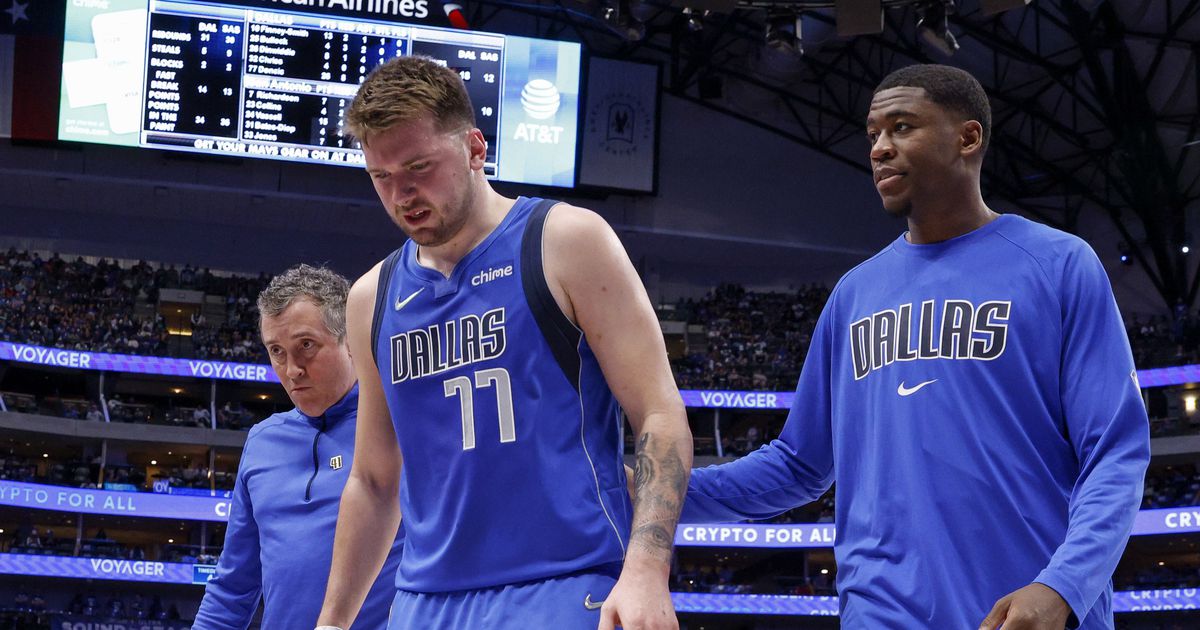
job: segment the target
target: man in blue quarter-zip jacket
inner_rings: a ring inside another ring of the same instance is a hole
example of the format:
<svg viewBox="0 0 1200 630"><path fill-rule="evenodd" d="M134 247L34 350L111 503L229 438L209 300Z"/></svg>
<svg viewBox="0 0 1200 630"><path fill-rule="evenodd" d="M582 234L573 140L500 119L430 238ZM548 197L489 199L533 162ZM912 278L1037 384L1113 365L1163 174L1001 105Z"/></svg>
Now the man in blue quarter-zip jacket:
<svg viewBox="0 0 1200 630"><path fill-rule="evenodd" d="M261 594L264 604L262 627L267 630L289 630L314 627L322 603L331 562L334 534L340 499L352 463L356 425L358 386L345 338L345 306L349 286L345 278L327 269L300 265L274 278L258 298L262 338L273 368L296 408L267 418L250 430L239 466L224 547L215 576L210 580L192 628L196 630L243 630L252 622ZM403 539L397 535L378 578L374 582L352 630L384 630L395 589L393 584Z"/></svg>
<svg viewBox="0 0 1200 630"><path fill-rule="evenodd" d="M1111 577L1138 511L1149 452L1148 423L1126 334L1105 271L1088 245L1078 238L1016 216L996 214L983 203L980 187L981 164L991 131L988 101L979 83L966 72L945 66L914 66L891 73L875 91L866 123L875 184L886 211L907 221L908 232L845 275L833 291L813 333L792 408L779 439L737 461L692 472L682 522L763 519L816 499L837 481L835 553L842 628L880 630L1061 630L1066 626L1095 630L1113 629Z"/></svg>

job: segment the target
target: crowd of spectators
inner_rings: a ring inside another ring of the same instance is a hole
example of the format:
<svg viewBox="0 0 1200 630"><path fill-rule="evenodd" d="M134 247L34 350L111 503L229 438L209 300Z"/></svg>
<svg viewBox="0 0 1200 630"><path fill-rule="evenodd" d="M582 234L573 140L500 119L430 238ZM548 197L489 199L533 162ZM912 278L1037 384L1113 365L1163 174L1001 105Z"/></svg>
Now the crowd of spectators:
<svg viewBox="0 0 1200 630"><path fill-rule="evenodd" d="M103 416L97 404L82 398L68 398L56 396L40 398L32 394L24 392L5 391L0 393L0 398L7 410L23 413L50 415L72 419L102 420Z"/></svg>
<svg viewBox="0 0 1200 630"><path fill-rule="evenodd" d="M690 343L686 355L672 362L680 388L751 390L793 390L810 342L813 328L830 291L822 285L813 285L794 292L751 292L738 285L722 284L700 301L686 300L678 303L675 314L690 325L699 325L705 329L705 339L693 348Z"/></svg>
<svg viewBox="0 0 1200 630"><path fill-rule="evenodd" d="M166 480L170 488L189 488L224 492L233 490L236 473L231 471L213 470L194 461L187 465L156 469L151 479L145 466L108 464L104 472L104 487L108 489L152 491L151 482L157 480ZM76 460L63 462L47 458L35 459L14 454L11 450L7 453L0 453L0 480L34 483L89 489L101 488L96 481L100 478L99 461Z"/></svg>
<svg viewBox="0 0 1200 630"><path fill-rule="evenodd" d="M822 285L812 285L795 292L754 292L737 285L722 284L700 301L688 299L678 303L671 317L704 328L704 340L698 343L689 342L685 355L672 362L680 388L789 391L794 388L811 339L812 330L830 292ZM1133 314L1126 317L1126 326L1137 365L1141 368L1200 363L1200 317L1179 306L1173 314L1141 315Z"/></svg>
<svg viewBox="0 0 1200 630"><path fill-rule="evenodd" d="M16 593L11 604L3 610L0 619L7 623L22 622L29 625L0 625L0 630L11 627L24 628L49 628L48 621L42 618L48 613L54 612L99 618L122 620L158 621L181 620L177 603L165 604L159 595L144 595L136 593L115 593L103 598L94 592L78 593L59 611L49 611L46 598L40 593L21 590Z"/></svg>
<svg viewBox="0 0 1200 630"><path fill-rule="evenodd" d="M175 467L157 472L157 478L166 479L172 488L190 488L195 489L224 491L233 490L236 474L232 472L216 471L211 470L206 466L202 466L193 460L192 464L182 467Z"/></svg>
<svg viewBox="0 0 1200 630"><path fill-rule="evenodd" d="M208 405L202 402L182 403L174 399L164 397L160 398L141 397L124 394L115 394L107 399L107 408L111 422L156 424L179 427L213 428L212 414ZM103 411L98 403L82 400L41 397L26 392L2 391L0 397L8 411L98 422L104 422ZM247 430L268 414L252 411L239 401L228 400L217 407L216 428L231 430Z"/></svg>
<svg viewBox="0 0 1200 630"><path fill-rule="evenodd" d="M254 299L270 278L220 275L188 265L180 269L141 262L127 267L103 259L96 263L12 250L0 254L0 340L68 349L148 355L174 355L264 364L268 360L258 338L258 314ZM673 316L703 330L699 339L688 336L685 353L671 362L680 388L784 391L793 389L811 340L812 331L830 292L823 284L788 292L757 292L725 283L701 299L678 302ZM1125 320L1138 367L1200 363L1200 319L1181 308L1171 315L1130 315ZM687 592L742 593L833 594L832 576L818 574L799 582L745 583L731 567L719 563L681 566L672 576L672 589ZM12 538L4 542L8 551L141 559L147 554L144 548L96 538L77 544L73 537L60 539L54 532L14 528ZM0 454L0 479L94 488L99 475L95 464L86 462L42 462ZM171 344L166 321L157 309L159 290L177 288L220 297L224 307L221 322L209 321L201 308L187 318L191 344ZM1193 464L1152 469L1146 476L1143 509L1200 504L1200 470ZM114 394L106 403L111 420L211 427L211 411L204 405L167 407ZM178 618L178 611L163 611L161 602L138 596L108 598L79 594L66 611L76 614L141 619ZM1174 588L1200 586L1200 567L1156 566L1137 573L1120 585L1125 588ZM3 392L7 408L31 412L53 404L62 417L102 421L104 412L96 403L83 400L43 401L27 394ZM234 475L192 466L159 471L172 487L232 489ZM772 426L752 424L721 439L725 455L743 456L769 440ZM834 491L812 504L797 508L768 521L774 523L824 523L834 521ZM217 425L230 428L247 428L258 418L239 403L229 401L217 409ZM214 552L183 545L162 547L161 559L178 562L216 562ZM147 489L146 470L120 465L106 470L106 481ZM15 609L30 612L45 611L45 600L25 594Z"/></svg>
<svg viewBox="0 0 1200 630"><path fill-rule="evenodd" d="M125 267L104 258L93 264L77 256L71 262L57 254L48 256L12 249L0 254L0 339L60 348L151 355L182 354L199 358L267 362L257 334L258 320L255 298L270 280L264 273L254 277L225 274L192 266L157 265L142 261ZM680 300L673 316L703 328L704 339L674 363L680 387L744 389L792 389L807 350L814 324L830 293L827 286L816 284L788 292L754 292L733 284L721 284L701 300ZM1200 362L1200 319L1181 306L1172 314L1130 315L1125 320L1139 367ZM225 305L223 322L209 322L202 309L190 314L191 349L169 347L166 321L155 309L161 289L186 289L217 297ZM150 308L135 309L139 303Z"/></svg>
<svg viewBox="0 0 1200 630"><path fill-rule="evenodd" d="M0 540L8 553L31 555L66 556L139 560L146 560L146 550L138 545L127 545L109 538L103 529L98 530L93 537L76 540L75 536L64 537L57 535L53 528L45 528L40 531L36 526L23 525L11 528L12 536L6 540Z"/></svg>
<svg viewBox="0 0 1200 630"><path fill-rule="evenodd" d="M159 559L165 562L173 562L191 564L217 564L222 548L207 547L202 549L199 545L165 545Z"/></svg>
<svg viewBox="0 0 1200 630"><path fill-rule="evenodd" d="M191 319L193 333L192 342L195 354L198 358L215 359L238 362L268 363L269 359L259 339L259 315L256 302L257 295L265 288L270 279L263 274L256 278L231 277L221 284L219 295L225 295L225 321L219 324L208 322L202 314L194 315Z"/></svg>
<svg viewBox="0 0 1200 630"><path fill-rule="evenodd" d="M1146 474L1141 509L1167 508L1200 505L1200 469L1194 464L1182 464L1162 467L1151 467ZM764 522L776 524L809 523L830 523L834 522L836 486L815 502L795 508Z"/></svg>
<svg viewBox="0 0 1200 630"><path fill-rule="evenodd" d="M209 541L217 545L204 546L171 542L150 547L113 540L103 528L98 529L88 538L75 539L74 530L61 535L51 527L39 527L26 524L13 527L8 525L2 529L12 534L0 539L0 552L29 555L146 560L192 564L216 564L221 553L220 538L215 531Z"/></svg>
<svg viewBox="0 0 1200 630"><path fill-rule="evenodd" d="M212 415L206 403L179 404L170 399L151 399L122 394L115 394L107 399L108 418L114 422L159 424L180 427L213 428ZM0 397L9 411L47 415L72 419L102 422L105 416L99 404L86 400L64 399L40 397L24 392L5 391L0 393ZM227 401L217 409L217 428L236 430L248 429L260 418L238 401Z"/></svg>
<svg viewBox="0 0 1200 630"><path fill-rule="evenodd" d="M772 575L770 571L739 571L719 560L715 564L687 562L680 565L670 574L669 589L674 592L805 595L831 596L836 595L833 573L814 571L812 576L794 577L781 577Z"/></svg>
<svg viewBox="0 0 1200 630"><path fill-rule="evenodd" d="M77 256L71 263L56 254L45 258L38 254L11 249L0 255L0 340L74 350L162 356L177 354L190 357L265 363L265 354L257 340L257 311L254 299L270 279L264 274L254 277L220 275L188 265L177 271L174 265L154 266L142 261L126 268L105 259L92 264ZM223 322L209 322L201 309L190 316L191 349L170 347L166 321L156 308L161 289L186 289L220 297L225 305Z"/></svg>
<svg viewBox="0 0 1200 630"><path fill-rule="evenodd" d="M218 428L237 430L247 430L260 419L259 417L245 407L241 402L235 401L226 401L217 411L217 424Z"/></svg>
<svg viewBox="0 0 1200 630"><path fill-rule="evenodd" d="M218 273L192 266L157 265L142 261L128 266L102 259L93 264L77 256L72 262L56 254L44 258L39 254L12 249L0 254L0 340L70 349L264 363L268 360L258 338L258 316L255 299L270 279L264 273L253 277ZM703 335L688 340L684 354L672 361L678 383L683 388L786 391L793 388L810 342L812 330L830 292L820 283L785 292L756 292L734 284L721 284L701 300L686 299L678 303L672 317L700 327ZM1200 362L1200 319L1181 307L1170 315L1129 315L1126 324L1139 367ZM209 304L215 299L224 304L222 321L209 321L203 308L196 309L178 325L190 332L190 343L171 343L166 321L157 308L160 290L181 289L202 292ZM82 417L89 411L85 405L62 411Z"/></svg>
<svg viewBox="0 0 1200 630"><path fill-rule="evenodd" d="M1195 464L1182 464L1149 469L1146 474L1142 503L1143 509L1200 505L1200 472Z"/></svg>
<svg viewBox="0 0 1200 630"><path fill-rule="evenodd" d="M720 563L713 565L707 564L699 565L688 563L680 567L670 575L669 587L674 592L735 593L751 593L751 586L747 584L740 584L736 583L734 570L727 565Z"/></svg>
<svg viewBox="0 0 1200 630"><path fill-rule="evenodd" d="M834 523L836 486L831 488L817 500L806 505L796 507L775 517L761 522L775 524L817 524Z"/></svg>
<svg viewBox="0 0 1200 630"><path fill-rule="evenodd" d="M1200 505L1200 469L1194 464L1183 464L1161 467L1154 467L1147 470L1141 509L1167 508ZM831 489L815 502L795 508L764 522L775 524L814 523L833 523L835 514L836 487Z"/></svg>
<svg viewBox="0 0 1200 630"><path fill-rule="evenodd" d="M1124 575L1120 572L1114 578L1114 587L1119 590L1170 589L1200 587L1200 566L1186 563L1167 565L1163 562L1150 567Z"/></svg>
<svg viewBox="0 0 1200 630"><path fill-rule="evenodd" d="M4 480L86 488L96 488L97 465L84 461L61 461L36 460L18 455L11 451L7 453L0 453L0 480Z"/></svg>
<svg viewBox="0 0 1200 630"><path fill-rule="evenodd" d="M1147 315L1143 314L1131 314L1126 316L1126 330L1133 350L1136 366L1143 368L1197 363L1200 359L1200 318L1179 304L1171 316L1164 314Z"/></svg>
<svg viewBox="0 0 1200 630"><path fill-rule="evenodd" d="M77 615L136 620L177 620L182 618L176 604L164 605L160 597L156 595L148 597L138 593L113 595L104 599L93 593L77 593L63 612Z"/></svg>
<svg viewBox="0 0 1200 630"><path fill-rule="evenodd" d="M143 262L125 270L114 263L102 260L93 266L81 258L69 263L56 254L44 260L39 254L11 250L0 256L0 340L69 349L152 355L164 355L167 345L167 328L161 317L134 317L136 300L154 301L161 276Z"/></svg>

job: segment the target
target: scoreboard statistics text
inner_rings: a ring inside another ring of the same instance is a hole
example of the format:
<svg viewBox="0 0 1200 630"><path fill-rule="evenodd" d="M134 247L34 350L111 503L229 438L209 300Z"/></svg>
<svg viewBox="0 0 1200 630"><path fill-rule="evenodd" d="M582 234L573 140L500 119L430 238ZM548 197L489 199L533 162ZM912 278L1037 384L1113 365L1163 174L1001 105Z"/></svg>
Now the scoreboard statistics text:
<svg viewBox="0 0 1200 630"><path fill-rule="evenodd" d="M317 12L276 9L272 3L239 0L245 4L263 4L263 8L189 0L75 0L68 7L59 139L215 154L355 166L364 164L358 144L341 133L346 112L361 82L379 64L403 55L424 55L458 72L472 99L477 124L488 143L485 175L508 181L561 186L574 185L580 56L577 44ZM362 0L345 6L377 14L382 7L416 19L430 14L428 1Z"/></svg>

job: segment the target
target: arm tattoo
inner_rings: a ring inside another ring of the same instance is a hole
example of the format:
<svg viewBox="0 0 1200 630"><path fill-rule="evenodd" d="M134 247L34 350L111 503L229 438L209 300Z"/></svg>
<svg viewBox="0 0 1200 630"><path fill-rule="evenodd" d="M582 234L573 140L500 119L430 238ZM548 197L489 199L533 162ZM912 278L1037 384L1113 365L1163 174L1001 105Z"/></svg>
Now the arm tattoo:
<svg viewBox="0 0 1200 630"><path fill-rule="evenodd" d="M631 541L655 555L669 559L673 546L673 532L677 522L687 486L688 473L678 452L671 443L662 448L653 435L647 432L640 437L636 450L634 524Z"/></svg>
<svg viewBox="0 0 1200 630"><path fill-rule="evenodd" d="M653 480L655 475L653 462L646 452L651 439L651 433L645 433L639 440L635 453L636 462L635 467L634 482L636 494L641 497L642 492Z"/></svg>

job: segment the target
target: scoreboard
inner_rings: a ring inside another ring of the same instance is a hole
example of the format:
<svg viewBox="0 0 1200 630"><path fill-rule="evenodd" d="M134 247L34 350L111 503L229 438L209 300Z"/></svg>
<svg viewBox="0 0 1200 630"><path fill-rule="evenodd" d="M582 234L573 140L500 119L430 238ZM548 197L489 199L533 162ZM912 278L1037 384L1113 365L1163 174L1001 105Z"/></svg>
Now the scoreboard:
<svg viewBox="0 0 1200 630"><path fill-rule="evenodd" d="M364 163L357 143L341 134L345 114L359 85L376 65L403 55L424 55L458 72L472 97L477 125L489 144L484 170L488 177L518 182L562 186L574 186L581 47L577 44L317 12L277 9L273 3L258 7L196 0L72 0L67 11L59 139L194 152L356 166ZM430 12L427 0L393 4ZM389 0L370 0L365 4L386 6Z"/></svg>

